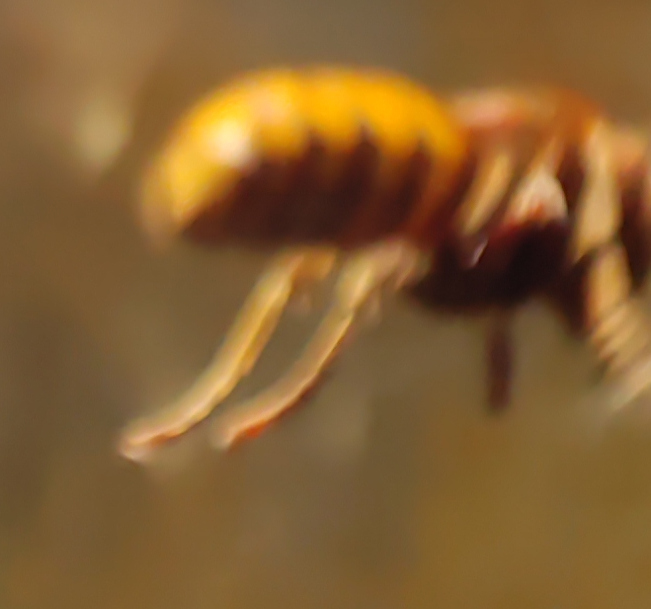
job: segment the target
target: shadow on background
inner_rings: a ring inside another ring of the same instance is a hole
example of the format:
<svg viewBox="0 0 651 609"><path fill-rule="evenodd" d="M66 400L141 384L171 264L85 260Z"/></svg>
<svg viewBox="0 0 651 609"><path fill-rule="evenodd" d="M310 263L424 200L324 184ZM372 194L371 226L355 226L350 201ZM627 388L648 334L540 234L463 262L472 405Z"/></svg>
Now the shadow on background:
<svg viewBox="0 0 651 609"><path fill-rule="evenodd" d="M292 63L330 62L390 67L441 90L505 83L552 81L580 88L625 118L646 121L651 107L651 4L642 1L578 2L364 0L319 2L292 0L117 0L107 3L83 0L6 0L0 6L0 382L0 606L9 608L318 608L623 608L651 606L651 428L646 420L616 421L593 436L591 417L575 414L590 392L590 363L582 349L565 338L554 320L533 306L518 322L519 365L514 410L499 421L484 417L480 323L440 319L398 304L381 327L367 331L341 360L336 373L310 406L226 458L209 450L201 430L170 450L151 471L120 461L113 451L116 434L128 419L161 406L185 388L207 361L265 260L232 252L202 252L181 244L160 257L149 252L132 217L133 194L142 163L174 117L200 94L240 70ZM265 384L288 362L306 334L304 322L288 326L246 391Z"/></svg>

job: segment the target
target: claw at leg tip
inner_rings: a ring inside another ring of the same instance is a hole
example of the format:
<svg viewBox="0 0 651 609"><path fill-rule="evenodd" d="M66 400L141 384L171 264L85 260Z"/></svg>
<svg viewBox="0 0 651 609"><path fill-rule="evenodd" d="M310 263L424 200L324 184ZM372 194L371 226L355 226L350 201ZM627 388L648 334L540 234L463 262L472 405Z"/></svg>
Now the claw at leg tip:
<svg viewBox="0 0 651 609"><path fill-rule="evenodd" d="M234 442L234 438L229 435L225 430L219 428L214 431L211 435L210 441L212 448L216 450L221 452L225 452L232 448Z"/></svg>
<svg viewBox="0 0 651 609"><path fill-rule="evenodd" d="M130 428L121 433L117 443L117 451L120 456L135 463L143 464L150 460L155 448L155 437L144 432L138 432Z"/></svg>
<svg viewBox="0 0 651 609"><path fill-rule="evenodd" d="M243 440L259 434L253 431L249 432L245 430L229 425L225 422L216 422L210 431L210 443L213 448L221 452L226 452L232 449L237 444Z"/></svg>
<svg viewBox="0 0 651 609"><path fill-rule="evenodd" d="M264 420L246 424L226 421L220 421L213 425L210 434L210 441L213 448L217 450L225 452L230 450L244 441L253 439L261 435L268 430L272 421Z"/></svg>

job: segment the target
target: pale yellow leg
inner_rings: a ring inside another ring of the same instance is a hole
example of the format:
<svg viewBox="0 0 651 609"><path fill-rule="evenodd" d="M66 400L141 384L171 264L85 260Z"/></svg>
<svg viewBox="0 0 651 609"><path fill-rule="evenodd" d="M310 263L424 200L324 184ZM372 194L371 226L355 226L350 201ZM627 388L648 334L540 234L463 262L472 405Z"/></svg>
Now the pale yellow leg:
<svg viewBox="0 0 651 609"><path fill-rule="evenodd" d="M585 323L590 342L605 368L606 374L616 381L622 405L649 387L651 380L648 374L651 359L651 323L639 300L633 294L630 273L624 248L617 242L622 213L613 148L612 134L605 124L597 123L586 142L583 152L586 171L585 182L575 213L575 229L570 250L571 263L592 252L594 257L587 271L585 291Z"/></svg>
<svg viewBox="0 0 651 609"><path fill-rule="evenodd" d="M570 246L570 262L576 262L589 252L600 248L616 240L622 220L622 209L617 181L616 163L613 155L612 136L607 123L596 123L584 144L583 157L585 168L585 181L574 214L574 229Z"/></svg>
<svg viewBox="0 0 651 609"><path fill-rule="evenodd" d="M480 157L476 174L468 193L455 213L454 224L456 230L462 240L471 238L482 230L498 209L513 178L516 168L516 152L512 147L504 146L498 146L489 150Z"/></svg>
<svg viewBox="0 0 651 609"><path fill-rule="evenodd" d="M230 394L242 377L249 373L273 333L290 298L300 288L323 279L330 273L336 260L335 251L327 249L291 251L278 257L260 279L242 309L215 358L189 391L182 396L169 410L133 423L122 435L119 448L122 455L133 460L142 460L157 446L183 434L209 416L216 406Z"/></svg>
<svg viewBox="0 0 651 609"><path fill-rule="evenodd" d="M640 301L632 296L627 264L624 251L618 246L612 246L604 249L596 259L589 271L586 308L587 322L590 329L589 338L601 361L606 367L606 374L617 384L618 401L623 405L633 399L642 391L646 391L651 383L650 369L651 361L651 323Z"/></svg>
<svg viewBox="0 0 651 609"><path fill-rule="evenodd" d="M322 322L301 356L285 376L263 392L219 417L215 422L212 435L215 446L226 449L242 439L260 431L300 401L319 381L339 350L344 340L355 327L366 304L373 300L383 288L396 291L406 284L419 278L425 269L423 256L416 250L403 243L396 242L378 245L361 252L349 260L343 268L335 289L334 301Z"/></svg>

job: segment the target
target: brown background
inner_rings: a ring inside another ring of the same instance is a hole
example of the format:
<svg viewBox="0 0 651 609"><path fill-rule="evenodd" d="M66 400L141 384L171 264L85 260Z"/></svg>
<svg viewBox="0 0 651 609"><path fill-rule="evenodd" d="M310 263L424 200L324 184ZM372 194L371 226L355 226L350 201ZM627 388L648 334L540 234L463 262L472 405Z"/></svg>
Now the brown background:
<svg viewBox="0 0 651 609"><path fill-rule="evenodd" d="M183 390L207 361L265 260L229 252L203 252L180 245L158 258L146 249L131 212L135 179L148 151L182 107L208 88L240 70L286 63L331 61L392 67L437 88L548 80L575 86L598 98L623 117L645 121L651 107L651 4L646 0L593 1L239 0L212 2L197 0L4 0L0 6L0 599L6 609L347 608L627 609L651 607L651 419L642 407L616 419L606 418L587 353L564 336L554 319L536 305L524 310L517 324L519 363L514 410L502 420L489 420L483 413L481 321L445 320L397 303L380 327L367 330L340 362L337 372L310 406L226 458L209 450L202 430L164 454L155 468L141 469L116 458L113 443L121 426L137 414L158 408ZM289 361L310 328L304 322L284 324L282 335L244 392L265 384Z"/></svg>

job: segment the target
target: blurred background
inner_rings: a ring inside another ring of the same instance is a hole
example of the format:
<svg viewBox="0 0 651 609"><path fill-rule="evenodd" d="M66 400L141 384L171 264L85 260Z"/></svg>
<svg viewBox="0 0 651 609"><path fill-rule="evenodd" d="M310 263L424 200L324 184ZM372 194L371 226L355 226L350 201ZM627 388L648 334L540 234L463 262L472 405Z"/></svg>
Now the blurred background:
<svg viewBox="0 0 651 609"><path fill-rule="evenodd" d="M146 246L133 216L134 193L142 165L177 114L206 90L242 70L285 64L328 62L389 67L440 90L508 83L552 81L584 90L624 119L647 121L651 108L651 4L645 0L594 1L456 0L219 0L3 0L0 9L0 606L7 609L400 608L634 608L651 606L651 423L643 408L605 419L588 354L565 336L551 315L534 305L523 311L516 325L518 365L513 410L499 420L484 416L482 321L441 319L400 302L388 308L383 325L366 330L340 361L337 370L309 406L226 457L210 450L203 429L167 450L147 469L120 460L115 453L116 434L129 419L159 408L185 389L208 361L265 261L231 251L206 251L180 244L157 256ZM273 379L292 358L309 332L309 319L289 321L241 396Z"/></svg>

